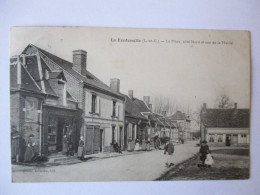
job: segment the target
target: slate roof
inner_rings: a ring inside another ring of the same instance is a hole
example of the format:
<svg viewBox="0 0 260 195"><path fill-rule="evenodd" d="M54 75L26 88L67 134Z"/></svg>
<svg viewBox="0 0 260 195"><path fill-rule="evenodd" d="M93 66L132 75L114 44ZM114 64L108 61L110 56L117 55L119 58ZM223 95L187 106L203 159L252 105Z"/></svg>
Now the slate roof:
<svg viewBox="0 0 260 195"><path fill-rule="evenodd" d="M147 107L144 102L136 98L132 99L125 95L124 96L126 100L125 107L125 116L128 117L137 118L143 120L149 120L146 117L141 114L141 112L150 112L150 111Z"/></svg>
<svg viewBox="0 0 260 195"><path fill-rule="evenodd" d="M39 87L34 81L33 79L25 68L21 65L21 83L20 87L17 83L17 64L10 66L10 88L13 89L20 90L20 89L35 93L40 94L42 94L42 92Z"/></svg>
<svg viewBox="0 0 260 195"><path fill-rule="evenodd" d="M234 109L206 109L201 115L201 121L208 127L231 128L249 128L250 120L250 113L249 109L238 109L232 108Z"/></svg>
<svg viewBox="0 0 260 195"><path fill-rule="evenodd" d="M31 44L26 47L30 47L30 46L35 48L54 62L58 65L63 69L73 76L79 80L84 82L85 83L100 89L104 90L110 93L118 96L123 97L121 93L114 91L108 86L92 74L89 71L85 70L85 74L84 76L72 69L73 64L61 58L42 49L38 47ZM24 50L23 54L25 52Z"/></svg>
<svg viewBox="0 0 260 195"><path fill-rule="evenodd" d="M181 111L177 111L171 116L166 118L168 118L172 120L186 120L187 119L184 112L183 114Z"/></svg>

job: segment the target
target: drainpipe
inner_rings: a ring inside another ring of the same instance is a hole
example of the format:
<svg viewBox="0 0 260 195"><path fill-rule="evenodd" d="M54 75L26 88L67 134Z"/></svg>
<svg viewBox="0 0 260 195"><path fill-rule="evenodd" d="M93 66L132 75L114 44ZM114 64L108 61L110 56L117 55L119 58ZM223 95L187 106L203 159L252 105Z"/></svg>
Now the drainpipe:
<svg viewBox="0 0 260 195"><path fill-rule="evenodd" d="M42 152L42 125L43 127L42 120L43 115L42 112L42 107L43 101L41 101L40 110L40 120L39 118L40 122L39 120L40 125L39 136L39 143L40 141L39 145L40 145L39 149L39 153L41 156Z"/></svg>

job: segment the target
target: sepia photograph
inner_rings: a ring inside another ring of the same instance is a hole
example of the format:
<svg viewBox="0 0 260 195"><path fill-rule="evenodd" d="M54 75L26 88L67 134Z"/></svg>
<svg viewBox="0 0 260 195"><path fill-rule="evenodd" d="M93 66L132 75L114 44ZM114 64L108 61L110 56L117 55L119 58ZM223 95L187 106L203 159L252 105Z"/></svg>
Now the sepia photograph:
<svg viewBox="0 0 260 195"><path fill-rule="evenodd" d="M10 138L12 183L41 182L148 181L233 180L250 179L250 146L251 80L251 36L249 31L201 30L149 28L57 27L42 26L38 27L10 27Z"/></svg>

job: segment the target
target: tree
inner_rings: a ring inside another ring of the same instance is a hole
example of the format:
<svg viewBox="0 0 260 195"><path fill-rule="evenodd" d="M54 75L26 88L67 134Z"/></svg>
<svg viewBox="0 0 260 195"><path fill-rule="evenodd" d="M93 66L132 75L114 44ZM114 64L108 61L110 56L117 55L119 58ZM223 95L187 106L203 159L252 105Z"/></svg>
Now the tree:
<svg viewBox="0 0 260 195"><path fill-rule="evenodd" d="M162 114L163 111L166 111L166 114L169 115L173 114L177 109L177 107L175 103L170 98L159 96L152 98L153 112L160 114Z"/></svg>
<svg viewBox="0 0 260 195"><path fill-rule="evenodd" d="M230 97L225 94L221 95L217 98L217 104L218 108L223 109L227 109L232 108L233 104L233 102L230 98Z"/></svg>

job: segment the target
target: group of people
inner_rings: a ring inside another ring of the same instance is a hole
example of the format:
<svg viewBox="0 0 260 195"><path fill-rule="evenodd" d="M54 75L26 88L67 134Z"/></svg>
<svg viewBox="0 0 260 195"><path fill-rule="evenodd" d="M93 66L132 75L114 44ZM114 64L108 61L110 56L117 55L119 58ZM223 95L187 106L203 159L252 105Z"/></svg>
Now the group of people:
<svg viewBox="0 0 260 195"><path fill-rule="evenodd" d="M202 141L201 144L200 151L199 149L200 157L201 164L198 164L198 167L211 167L214 162L213 158L209 149L209 146L207 145L207 141ZM167 158L166 163L165 163L168 168L172 166L174 166L173 160L174 146L170 141L167 141L164 148L164 154L168 154Z"/></svg>

